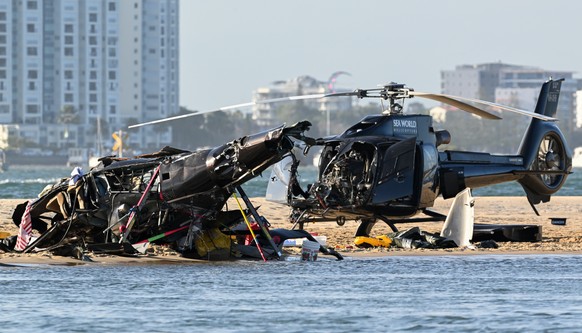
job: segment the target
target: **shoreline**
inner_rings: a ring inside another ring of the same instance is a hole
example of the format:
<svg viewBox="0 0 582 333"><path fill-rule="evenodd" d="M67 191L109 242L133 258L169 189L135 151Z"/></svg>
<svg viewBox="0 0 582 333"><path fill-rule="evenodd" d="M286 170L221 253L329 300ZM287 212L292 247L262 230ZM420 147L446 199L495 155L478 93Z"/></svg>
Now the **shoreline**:
<svg viewBox="0 0 582 333"><path fill-rule="evenodd" d="M355 231L359 224L351 220L341 227L334 222L306 223L305 230L327 237L327 246L332 247L346 258L353 259L363 259L393 256L464 256L487 255L582 255L582 196L554 196L549 203L537 205L540 216L535 215L525 197L475 197L475 223L494 224L533 224L542 226L542 240L538 242L497 242L500 248L492 249L487 248L467 249L417 249L383 248L361 249L353 244ZM169 264L194 264L208 261L184 258L175 253L169 254L165 252L135 256L90 255L90 262L68 257L55 256L47 253L24 254L0 252L0 267L10 267L10 265L57 265L62 266L91 265L146 265ZM292 228L292 223L287 220L288 209L286 205L269 202L262 198L251 198L252 203L259 208L259 214L264 215L271 224L271 228ZM12 211L15 206L27 199L0 199L0 231L16 234L18 230L11 220ZM439 232L444 222L424 222L422 223L396 224L400 231L418 226L422 231ZM444 214L448 212L452 199L446 200L438 198L432 210ZM371 236L392 232L386 224L380 222L373 228ZM300 247L284 247L284 252L294 257L300 255ZM552 225L550 218L566 218L566 225ZM320 254L319 258L335 260L334 257Z"/></svg>
<svg viewBox="0 0 582 333"><path fill-rule="evenodd" d="M131 257L121 256L104 256L92 257L92 261L84 261L69 257L37 254L13 254L13 256L0 256L0 267L18 267L59 266L115 266L119 265L128 266L173 265L187 265L206 264L210 262L222 262L226 263L240 261L237 259L212 261L184 258L177 255L161 256L156 255ZM392 257L445 257L450 258L455 257L459 258L466 257L486 257L541 256L555 257L566 256L582 256L582 251L564 251L560 250L548 252L544 251L502 251L490 250L485 251L473 250L460 250L448 251L440 250L427 250L377 251L363 252L359 251L349 252L340 251L345 260L369 260ZM283 260L269 260L272 261L300 261L300 255L291 253L284 256ZM317 261L328 260L336 261L335 257L319 254ZM247 258L246 261L262 261L259 259ZM286 257L295 258L292 260L286 259Z"/></svg>

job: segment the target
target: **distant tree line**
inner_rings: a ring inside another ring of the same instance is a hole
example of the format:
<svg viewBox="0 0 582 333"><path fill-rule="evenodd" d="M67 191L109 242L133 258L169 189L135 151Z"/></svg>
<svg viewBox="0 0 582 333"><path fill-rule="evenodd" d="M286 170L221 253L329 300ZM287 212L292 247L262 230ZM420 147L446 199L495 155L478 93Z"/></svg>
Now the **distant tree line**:
<svg viewBox="0 0 582 333"><path fill-rule="evenodd" d="M245 134L242 133L250 134L256 129L249 115L244 115L241 111L227 112L218 111L197 116L189 117L163 124L157 126L171 126L173 146L179 148L192 150L203 147L215 146L233 140ZM180 112L176 115L184 115L194 112L181 106Z"/></svg>
<svg viewBox="0 0 582 333"><path fill-rule="evenodd" d="M517 150L530 119L522 116L508 113L501 114L504 120L484 120L465 112L455 110L447 112L446 121L442 123L433 120L434 129L447 129L452 135L451 144L439 148L450 150L466 150L506 154L515 154ZM245 114L239 110L234 112L216 112L186 118L169 123L172 128L174 146L179 148L192 150L203 147L213 147L247 135L253 134L269 128L257 126L250 114ZM274 118L272 128L285 123L289 125L304 120L310 121L313 125L306 135L317 139L326 135L327 119L326 113L306 106L302 101L280 104L274 109L273 114ZM350 110L330 112L330 135L340 134L348 128L366 116L381 114L382 106L378 103L372 103L365 105L354 105ZM405 106L406 113L423 114L429 115L429 109L417 101ZM185 108L181 108L179 115L193 112Z"/></svg>
<svg viewBox="0 0 582 333"><path fill-rule="evenodd" d="M172 126L172 144L176 147L191 150L203 147L213 147L269 128L259 127L249 114L245 114L241 111L227 112L219 111L185 118L164 124L160 124L155 126ZM307 107L302 103L294 102L276 107L273 113L274 118L272 128L284 124L290 125L300 121L307 120L312 123L311 129L307 132L307 136L318 138L326 135L327 119L326 113ZM339 134L368 114L379 114L381 109L378 105L370 105L361 107L357 106L351 110L330 113L330 134ZM177 115L182 115L192 113L192 111L182 107Z"/></svg>

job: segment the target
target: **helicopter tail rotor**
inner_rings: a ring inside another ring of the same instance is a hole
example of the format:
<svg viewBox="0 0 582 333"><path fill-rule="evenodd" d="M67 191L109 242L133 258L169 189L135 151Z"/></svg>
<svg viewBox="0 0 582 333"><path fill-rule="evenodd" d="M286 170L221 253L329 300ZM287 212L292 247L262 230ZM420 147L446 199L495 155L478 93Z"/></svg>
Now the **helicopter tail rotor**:
<svg viewBox="0 0 582 333"><path fill-rule="evenodd" d="M528 172L523 178L518 181L524 189L531 204L550 201L550 196L561 188L572 168L572 154L563 135L554 122L533 118L525 134L520 147L520 155L524 156L524 164L527 168ZM562 80L548 80L542 87L535 110L536 114L548 117L554 117L557 111L558 99Z"/></svg>

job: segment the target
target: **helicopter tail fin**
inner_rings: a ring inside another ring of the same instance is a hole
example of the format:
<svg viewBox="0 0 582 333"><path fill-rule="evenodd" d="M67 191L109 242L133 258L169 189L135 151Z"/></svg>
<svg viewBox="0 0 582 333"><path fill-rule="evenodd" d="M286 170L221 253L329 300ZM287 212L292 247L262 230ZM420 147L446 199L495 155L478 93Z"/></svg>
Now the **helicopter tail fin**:
<svg viewBox="0 0 582 333"><path fill-rule="evenodd" d="M543 84L540 93L537 104L536 103L535 113L541 114L550 117L555 117L557 110L558 102L562 83L565 79L553 80L550 79Z"/></svg>

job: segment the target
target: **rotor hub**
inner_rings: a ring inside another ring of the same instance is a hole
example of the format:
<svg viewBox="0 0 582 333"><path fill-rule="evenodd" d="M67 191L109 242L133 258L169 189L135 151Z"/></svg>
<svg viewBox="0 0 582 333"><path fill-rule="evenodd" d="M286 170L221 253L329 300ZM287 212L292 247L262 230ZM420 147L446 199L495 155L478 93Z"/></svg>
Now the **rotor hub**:
<svg viewBox="0 0 582 333"><path fill-rule="evenodd" d="M548 169L554 169L559 167L559 155L553 152L554 151L550 151L546 154L545 158L545 162Z"/></svg>

